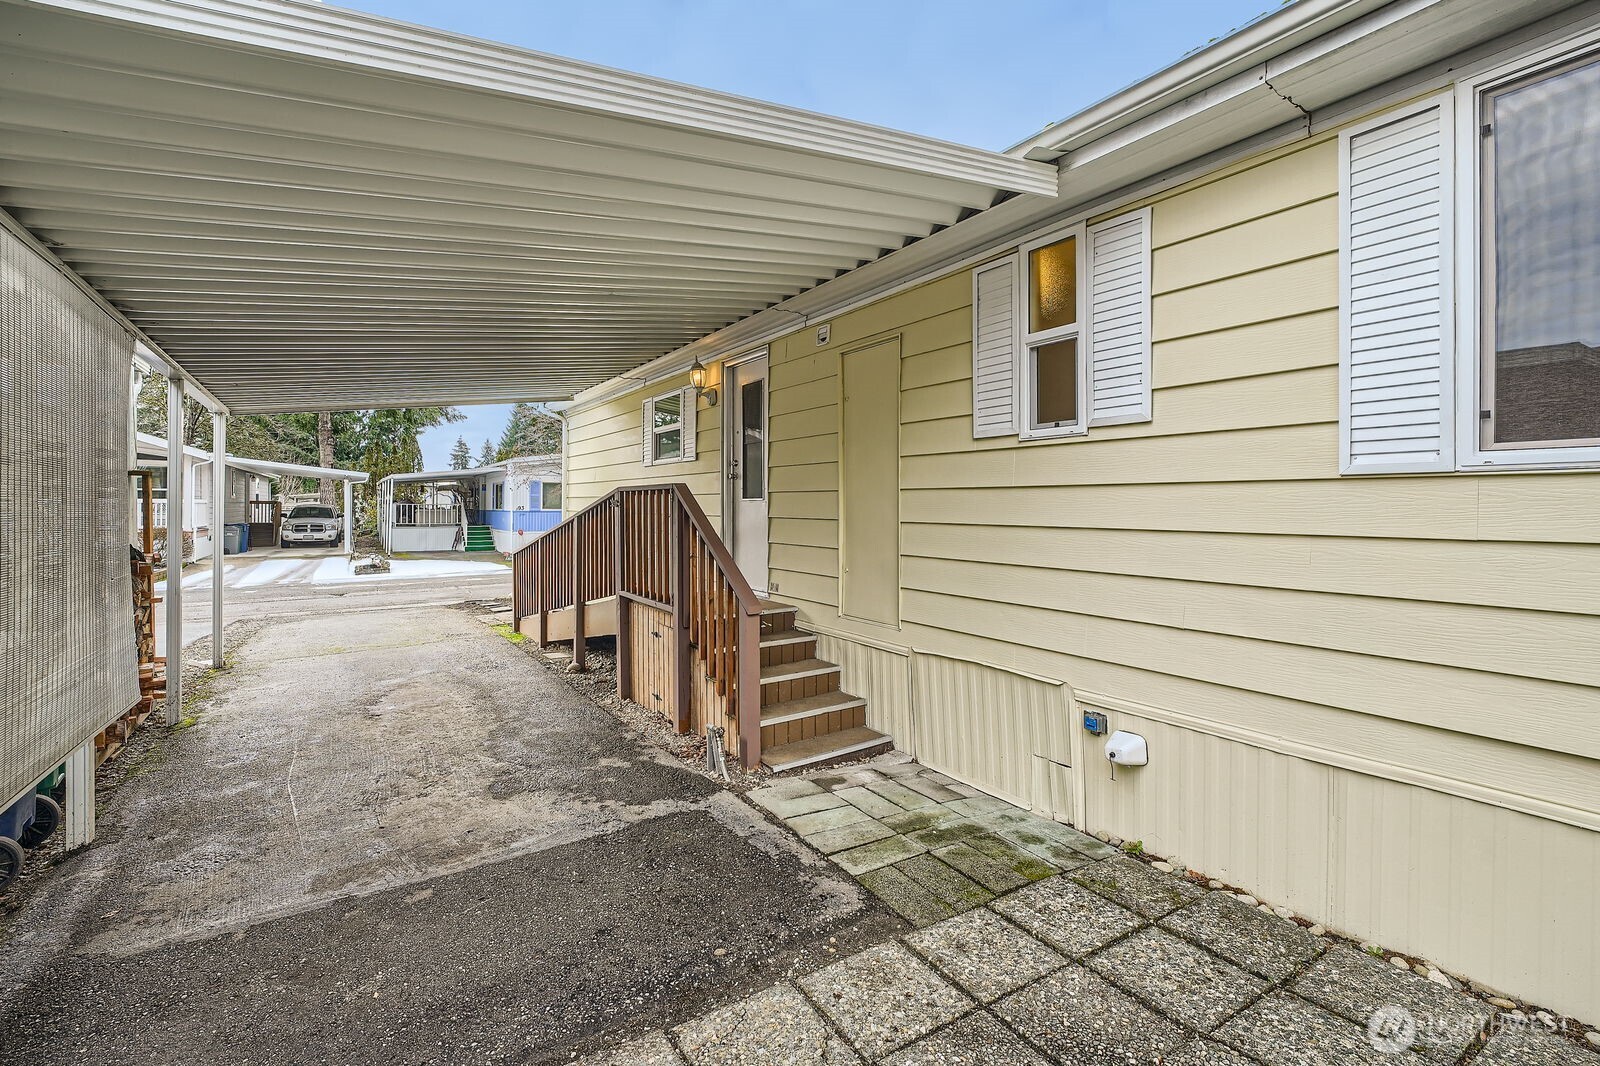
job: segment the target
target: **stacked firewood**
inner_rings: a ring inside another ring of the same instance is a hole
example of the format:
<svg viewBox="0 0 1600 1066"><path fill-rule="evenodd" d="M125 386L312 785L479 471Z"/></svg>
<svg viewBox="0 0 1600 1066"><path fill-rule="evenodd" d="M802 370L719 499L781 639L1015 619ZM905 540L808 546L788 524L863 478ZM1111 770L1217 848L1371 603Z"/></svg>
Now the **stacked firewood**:
<svg viewBox="0 0 1600 1066"><path fill-rule="evenodd" d="M166 659L156 655L155 605L162 601L154 593L154 568L149 560L136 550L131 553L134 638L137 653L140 699L127 713L98 734L95 741L97 764L116 756L135 730L146 721L158 703L164 700L166 687Z"/></svg>

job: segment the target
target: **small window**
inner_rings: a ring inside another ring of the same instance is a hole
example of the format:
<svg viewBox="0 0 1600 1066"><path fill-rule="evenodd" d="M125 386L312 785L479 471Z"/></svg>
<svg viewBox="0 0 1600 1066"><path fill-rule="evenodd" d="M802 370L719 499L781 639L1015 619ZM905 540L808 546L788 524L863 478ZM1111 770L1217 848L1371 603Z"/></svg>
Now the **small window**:
<svg viewBox="0 0 1600 1066"><path fill-rule="evenodd" d="M494 507L492 509L499 510L504 509L504 487L503 483L495 483L493 490Z"/></svg>
<svg viewBox="0 0 1600 1066"><path fill-rule="evenodd" d="M689 386L644 401L642 410L643 466L695 461L696 457L696 407L697 389Z"/></svg>
<svg viewBox="0 0 1600 1066"><path fill-rule="evenodd" d="M541 486L541 496L540 505L542 510L560 510L562 506L562 484L558 481L542 481Z"/></svg>
<svg viewBox="0 0 1600 1066"><path fill-rule="evenodd" d="M1600 260L1600 57L1591 55L1486 92L1482 99L1481 333L1482 447L1487 450L1600 446Z"/></svg>
<svg viewBox="0 0 1600 1066"><path fill-rule="evenodd" d="M1019 434L1025 439L1084 433L1086 426L1083 403L1085 374L1082 355L1080 294L1084 249L1081 226L1065 235L1056 235L1026 248L1027 277L1024 315L1022 405L1024 420Z"/></svg>

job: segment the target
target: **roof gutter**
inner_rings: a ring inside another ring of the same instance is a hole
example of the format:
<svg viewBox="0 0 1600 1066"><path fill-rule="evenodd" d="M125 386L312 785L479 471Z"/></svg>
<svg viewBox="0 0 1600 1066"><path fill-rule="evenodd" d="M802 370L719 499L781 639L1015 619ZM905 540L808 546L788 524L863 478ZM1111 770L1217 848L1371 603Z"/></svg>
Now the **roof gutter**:
<svg viewBox="0 0 1600 1066"><path fill-rule="evenodd" d="M1073 147L1106 136L1149 115L1266 63L1295 47L1337 29L1387 5L1392 0L1302 0L1266 16L1152 76L1109 97L1011 147L1006 153L1040 161L1055 161Z"/></svg>

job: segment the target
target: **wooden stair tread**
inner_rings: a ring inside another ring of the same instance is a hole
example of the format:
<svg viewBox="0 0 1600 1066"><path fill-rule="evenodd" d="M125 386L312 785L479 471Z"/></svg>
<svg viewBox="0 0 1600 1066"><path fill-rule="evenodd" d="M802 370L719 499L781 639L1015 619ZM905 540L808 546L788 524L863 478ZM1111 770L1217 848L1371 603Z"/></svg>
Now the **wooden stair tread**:
<svg viewBox="0 0 1600 1066"><path fill-rule="evenodd" d="M767 726L818 715L865 706L866 700L846 692L836 691L812 696L802 697L768 705L761 710L761 725Z"/></svg>
<svg viewBox="0 0 1600 1066"><path fill-rule="evenodd" d="M760 643L761 647L767 647L802 643L815 640L815 635L795 629L764 631L761 636Z"/></svg>
<svg viewBox="0 0 1600 1066"><path fill-rule="evenodd" d="M890 736L864 726L818 736L766 749L762 754L762 763L776 772L824 761L892 743Z"/></svg>
<svg viewBox="0 0 1600 1066"><path fill-rule="evenodd" d="M840 666L820 659L810 658L795 662L766 666L761 668L761 684L765 685L812 676L840 672Z"/></svg>
<svg viewBox="0 0 1600 1066"><path fill-rule="evenodd" d="M797 611L796 606L765 598L760 598L759 603L762 615L770 615L787 613Z"/></svg>

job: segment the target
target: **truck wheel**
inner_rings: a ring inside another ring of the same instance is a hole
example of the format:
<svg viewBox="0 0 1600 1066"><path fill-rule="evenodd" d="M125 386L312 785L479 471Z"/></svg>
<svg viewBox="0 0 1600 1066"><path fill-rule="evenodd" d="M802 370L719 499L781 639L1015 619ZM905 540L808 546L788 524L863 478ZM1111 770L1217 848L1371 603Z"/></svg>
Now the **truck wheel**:
<svg viewBox="0 0 1600 1066"><path fill-rule="evenodd" d="M22 846L29 849L37 848L52 836L60 826L63 820L63 809L49 796L39 795L35 797L36 807L34 819L22 833L19 841Z"/></svg>
<svg viewBox="0 0 1600 1066"><path fill-rule="evenodd" d="M4 891L19 875L25 861L25 852L17 842L7 837L0 837L0 891Z"/></svg>

